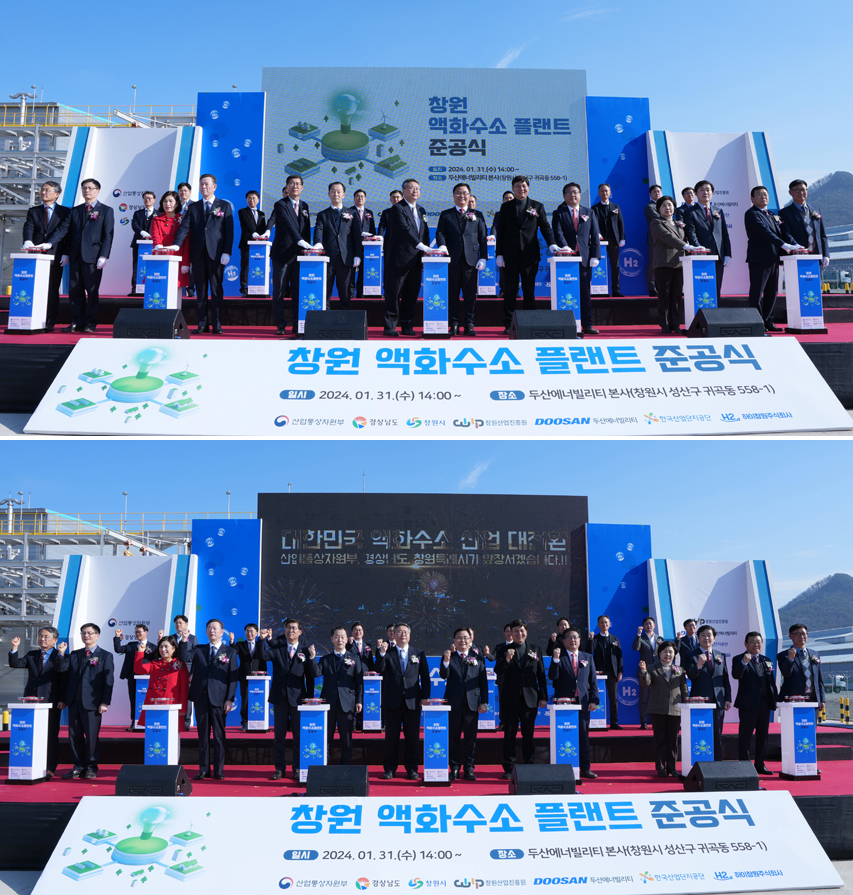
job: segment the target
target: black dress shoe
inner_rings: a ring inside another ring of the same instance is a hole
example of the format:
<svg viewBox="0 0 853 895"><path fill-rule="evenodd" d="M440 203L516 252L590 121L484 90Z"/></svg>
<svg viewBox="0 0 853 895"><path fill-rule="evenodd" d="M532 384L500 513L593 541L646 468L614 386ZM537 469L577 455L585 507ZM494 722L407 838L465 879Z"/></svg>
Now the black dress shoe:
<svg viewBox="0 0 853 895"><path fill-rule="evenodd" d="M62 332L69 333L77 331L77 330L76 326L72 324L72 325L64 327L62 327L60 331Z"/></svg>
<svg viewBox="0 0 853 895"><path fill-rule="evenodd" d="M193 780L202 780L211 777L210 771L206 770L201 770L198 774L194 776Z"/></svg>
<svg viewBox="0 0 853 895"><path fill-rule="evenodd" d="M94 326L88 326L84 327L83 332L88 334L92 334L96 331Z"/></svg>
<svg viewBox="0 0 853 895"><path fill-rule="evenodd" d="M448 773L448 780L451 781L457 780L456 779L458 775L458 771L454 769L450 769Z"/></svg>
<svg viewBox="0 0 853 895"><path fill-rule="evenodd" d="M659 770L661 771L657 771L657 776L663 778L667 777L667 772L664 770Z"/></svg>
<svg viewBox="0 0 853 895"><path fill-rule="evenodd" d="M468 337L476 337L477 335L476 331L471 327L465 327L464 331L464 335Z"/></svg>
<svg viewBox="0 0 853 895"><path fill-rule="evenodd" d="M466 769L464 773L464 779L470 781L476 781L476 777L472 769Z"/></svg>
<svg viewBox="0 0 853 895"><path fill-rule="evenodd" d="M212 332L215 334L222 334L223 331L221 327L218 326L213 328Z"/></svg>
<svg viewBox="0 0 853 895"><path fill-rule="evenodd" d="M396 330L383 329L383 336L393 338L400 336Z"/></svg>
<svg viewBox="0 0 853 895"><path fill-rule="evenodd" d="M621 292L617 291L613 293L613 297L624 297L624 296Z"/></svg>
<svg viewBox="0 0 853 895"><path fill-rule="evenodd" d="M248 290L241 290L240 293L241 297L248 297Z"/></svg>
<svg viewBox="0 0 853 895"><path fill-rule="evenodd" d="M127 294L127 297L137 297L137 293L135 293L135 290L133 290Z"/></svg>
<svg viewBox="0 0 853 895"><path fill-rule="evenodd" d="M765 332L780 332L783 330L777 326L771 321L765 323Z"/></svg>
<svg viewBox="0 0 853 895"><path fill-rule="evenodd" d="M764 775L768 775L773 776L774 772L767 768L765 764L757 764L756 762L755 767L757 773Z"/></svg>
<svg viewBox="0 0 853 895"><path fill-rule="evenodd" d="M280 770L275 770L274 772L269 779L272 780L277 780L282 779L284 773Z"/></svg>
<svg viewBox="0 0 853 895"><path fill-rule="evenodd" d="M459 326L457 325L452 325L450 328L450 335L455 336L459 335Z"/></svg>
<svg viewBox="0 0 853 895"><path fill-rule="evenodd" d="M81 777L82 771L76 769L72 769L72 770L62 775L62 779L75 779Z"/></svg>
<svg viewBox="0 0 853 895"><path fill-rule="evenodd" d="M187 292L187 296L190 297L196 297L196 292L195 288L189 287L188 286Z"/></svg>
<svg viewBox="0 0 853 895"><path fill-rule="evenodd" d="M580 774L581 778L590 779L597 779L598 775L590 770L581 770Z"/></svg>
<svg viewBox="0 0 853 895"><path fill-rule="evenodd" d="M381 774L381 779L383 779L388 780L393 779L394 774L390 771L384 771L382 775Z"/></svg>
<svg viewBox="0 0 853 895"><path fill-rule="evenodd" d="M669 769L667 772L668 776L679 778L680 776L677 771L673 770L674 769Z"/></svg>
<svg viewBox="0 0 853 895"><path fill-rule="evenodd" d="M643 730L647 730L647 724L646 722L642 722L640 725L640 729Z"/></svg>
<svg viewBox="0 0 853 895"><path fill-rule="evenodd" d="M510 780L512 775L511 772L506 771L502 774L501 779L504 780Z"/></svg>
<svg viewBox="0 0 853 895"><path fill-rule="evenodd" d="M225 779L225 777L224 773L218 773L218 772L213 774L213 778L217 780L221 780Z"/></svg>
<svg viewBox="0 0 853 895"><path fill-rule="evenodd" d="M50 333L54 332L54 325L47 325L43 328L45 333Z"/></svg>
<svg viewBox="0 0 853 895"><path fill-rule="evenodd" d="M591 326L587 326L582 328L582 332L586 335L598 335L600 331Z"/></svg>
<svg viewBox="0 0 853 895"><path fill-rule="evenodd" d="M680 327L673 327L672 329L672 333L678 335L686 335L686 331L679 326Z"/></svg>
<svg viewBox="0 0 853 895"><path fill-rule="evenodd" d="M80 776L84 779L96 779L98 775L96 770L90 768L83 772Z"/></svg>
<svg viewBox="0 0 853 895"><path fill-rule="evenodd" d="M287 332L286 327L277 327L276 331L276 335L281 336L286 336Z"/></svg>
<svg viewBox="0 0 853 895"><path fill-rule="evenodd" d="M616 730L621 730L623 729L620 725L616 724L611 724L609 729Z"/></svg>
<svg viewBox="0 0 853 895"><path fill-rule="evenodd" d="M510 327L505 327L503 331L503 335L509 336L511 331Z"/></svg>
<svg viewBox="0 0 853 895"><path fill-rule="evenodd" d="M660 331L664 334L670 334L672 331L670 327L668 326L662 326Z"/></svg>
<svg viewBox="0 0 853 895"><path fill-rule="evenodd" d="M410 780L418 780L420 779L419 774L415 771L408 771L407 774L407 779Z"/></svg>
<svg viewBox="0 0 853 895"><path fill-rule="evenodd" d="M193 332L195 334L206 334L210 332L210 330L208 326L204 326L206 327L201 328L203 327L196 328Z"/></svg>
<svg viewBox="0 0 853 895"><path fill-rule="evenodd" d="M412 327L407 327L402 329L401 330L401 335L406 336L414 336L415 332Z"/></svg>

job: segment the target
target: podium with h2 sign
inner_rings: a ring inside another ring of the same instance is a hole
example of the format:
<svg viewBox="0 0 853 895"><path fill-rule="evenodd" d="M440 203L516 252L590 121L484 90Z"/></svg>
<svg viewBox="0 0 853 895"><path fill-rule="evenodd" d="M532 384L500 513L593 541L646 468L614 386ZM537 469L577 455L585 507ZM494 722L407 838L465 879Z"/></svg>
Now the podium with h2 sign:
<svg viewBox="0 0 853 895"><path fill-rule="evenodd" d="M362 262L363 272L363 295L378 296L382 294L382 287L383 279L382 275L383 253L383 237L379 236L367 237L362 236L362 243L364 255Z"/></svg>
<svg viewBox="0 0 853 895"><path fill-rule="evenodd" d="M794 334L826 334L828 331L824 324L821 287L821 255L793 254L785 257L783 263L788 324L785 331Z"/></svg>
<svg viewBox="0 0 853 895"><path fill-rule="evenodd" d="M305 330L305 316L308 311L326 310L327 267L330 260L328 256L308 253L298 256L299 268L299 292L298 333L302 334Z"/></svg>
<svg viewBox="0 0 853 895"><path fill-rule="evenodd" d="M424 337L443 338L449 337L449 325L448 266L450 262L449 256L441 254L423 256L423 301Z"/></svg>
<svg viewBox="0 0 853 895"><path fill-rule="evenodd" d="M601 252L601 256L599 264L591 269L591 275L590 292L591 296L600 295L610 295L610 289L608 255L607 256L609 242L605 240L600 242ZM618 246L616 250L618 253Z"/></svg>
<svg viewBox="0 0 853 895"><path fill-rule="evenodd" d="M13 262L12 287L7 328L7 332L36 333L43 331L46 325L48 284L50 275L50 266L54 259L55 255L39 252L29 252L10 255Z"/></svg>
<svg viewBox="0 0 853 895"><path fill-rule="evenodd" d="M247 287L248 295L252 296L269 297L270 259L270 250L272 242L268 240L247 240L249 252L247 278Z"/></svg>
<svg viewBox="0 0 853 895"><path fill-rule="evenodd" d="M182 258L180 254L166 253L140 255L138 269L144 265L144 275L145 279L143 308L156 310L169 309L180 310L181 302L179 293L178 280Z"/></svg>
<svg viewBox="0 0 853 895"><path fill-rule="evenodd" d="M816 759L816 713L820 703L809 701L779 702L781 722L782 770L780 777L784 779L811 780L820 780Z"/></svg>
<svg viewBox="0 0 853 895"><path fill-rule="evenodd" d="M270 727L269 722L269 704L268 699L271 679L271 675L247 675L246 682L248 702L247 732L268 732Z"/></svg>
<svg viewBox="0 0 853 895"><path fill-rule="evenodd" d="M553 255L549 258L551 293L551 310L570 310L574 313L577 331L581 332L580 293L580 283L579 266L581 262L580 254L564 255Z"/></svg>
<svg viewBox="0 0 853 895"><path fill-rule="evenodd" d="M449 715L451 707L445 704L422 704L424 731L423 735L424 749L424 784L449 784Z"/></svg>
<svg viewBox="0 0 853 895"><path fill-rule="evenodd" d="M365 673L363 677L364 697L362 723L363 731L380 731L382 727L381 698L383 677L375 673Z"/></svg>
<svg viewBox="0 0 853 895"><path fill-rule="evenodd" d="M716 263L719 256L707 254L692 254L682 257L684 305L684 325L688 328L699 310L717 307Z"/></svg>
<svg viewBox="0 0 853 895"><path fill-rule="evenodd" d="M299 781L304 784L307 780L309 766L325 766L328 762L327 733L329 705L307 700L304 704L298 706L300 729L299 756Z"/></svg>
<svg viewBox="0 0 853 895"><path fill-rule="evenodd" d="M8 771L7 782L11 784L34 784L47 780L48 725L49 711L54 705L50 702L29 702L11 703L7 706L11 714L10 725Z"/></svg>
<svg viewBox="0 0 853 895"><path fill-rule="evenodd" d="M576 783L580 783L579 732L579 718L578 714L581 710L581 705L577 702L554 702L548 706L550 717L550 763L557 765L572 765Z"/></svg>
<svg viewBox="0 0 853 895"><path fill-rule="evenodd" d="M183 720L183 706L178 703L156 703L145 706L145 728L144 761L145 765L176 765L180 763L180 730Z"/></svg>

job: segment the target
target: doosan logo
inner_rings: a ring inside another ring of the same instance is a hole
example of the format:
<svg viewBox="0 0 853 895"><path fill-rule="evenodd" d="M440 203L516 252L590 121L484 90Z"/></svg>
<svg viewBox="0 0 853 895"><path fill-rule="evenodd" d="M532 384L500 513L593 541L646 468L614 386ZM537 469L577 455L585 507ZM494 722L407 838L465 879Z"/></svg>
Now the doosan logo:
<svg viewBox="0 0 853 895"><path fill-rule="evenodd" d="M590 418L567 418L537 418L534 425L538 426L583 425L590 425Z"/></svg>
<svg viewBox="0 0 853 895"><path fill-rule="evenodd" d="M584 876L579 877L562 877L540 878L538 877L534 879L534 885L558 885L581 884L587 884L588 878Z"/></svg>

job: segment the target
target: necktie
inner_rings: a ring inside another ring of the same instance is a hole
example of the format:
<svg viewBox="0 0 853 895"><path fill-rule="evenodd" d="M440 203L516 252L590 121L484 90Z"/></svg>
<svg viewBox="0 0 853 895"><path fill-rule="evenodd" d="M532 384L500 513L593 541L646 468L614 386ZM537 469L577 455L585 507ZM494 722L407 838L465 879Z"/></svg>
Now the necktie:
<svg viewBox="0 0 853 895"><path fill-rule="evenodd" d="M254 642L249 642L249 648L250 656L254 656L253 655L255 644Z"/></svg>
<svg viewBox="0 0 853 895"><path fill-rule="evenodd" d="M210 653L210 657L211 659L215 658L217 650L215 649L217 648L212 645L211 644Z"/></svg>
<svg viewBox="0 0 853 895"><path fill-rule="evenodd" d="M91 213L92 209L92 206L87 204L86 208L87 214Z"/></svg>
<svg viewBox="0 0 853 895"><path fill-rule="evenodd" d="M709 649L706 654L706 658L709 671L713 676L713 657L712 653Z"/></svg>
<svg viewBox="0 0 853 895"><path fill-rule="evenodd" d="M295 651L295 647L293 646L289 646L289 656L291 660L293 659Z"/></svg>
<svg viewBox="0 0 853 895"><path fill-rule="evenodd" d="M400 660L403 671L405 671L405 667L407 656L407 651L400 650Z"/></svg>
<svg viewBox="0 0 853 895"><path fill-rule="evenodd" d="M47 653L43 651L41 654L40 669L40 671L42 671L44 667L46 661Z"/></svg>
<svg viewBox="0 0 853 895"><path fill-rule="evenodd" d="M805 650L797 650L800 657L805 679L805 695L808 696L812 695L813 690L813 686L811 669L811 665L806 654Z"/></svg>
<svg viewBox="0 0 853 895"><path fill-rule="evenodd" d="M207 201L205 201L205 208L206 214L209 214L211 210L211 203Z"/></svg>
<svg viewBox="0 0 853 895"><path fill-rule="evenodd" d="M335 668L336 674L339 673L342 665L343 655L335 652Z"/></svg>
<svg viewBox="0 0 853 895"><path fill-rule="evenodd" d="M45 220L46 226L49 226L50 220L50 207L46 205L44 206L45 212Z"/></svg>
<svg viewBox="0 0 853 895"><path fill-rule="evenodd" d="M297 201L293 203L293 207L295 216L298 218L299 210L299 205L298 201Z"/></svg>
<svg viewBox="0 0 853 895"><path fill-rule="evenodd" d="M253 217L254 217L254 221L257 225L258 220L258 216L257 209L252 209Z"/></svg>
<svg viewBox="0 0 853 895"><path fill-rule="evenodd" d="M577 677L577 655L572 652L571 656L573 672Z"/></svg>
<svg viewBox="0 0 853 895"><path fill-rule="evenodd" d="M814 230L808 208L805 204L802 209L803 213L805 226L808 236L808 248L813 249L815 244L814 235Z"/></svg>
<svg viewBox="0 0 853 895"><path fill-rule="evenodd" d="M86 656L89 657L91 656L91 650L87 649L86 652Z"/></svg>
<svg viewBox="0 0 853 895"><path fill-rule="evenodd" d="M462 652L464 653L460 653L460 656L463 661L465 661L467 654L466 652Z"/></svg>
<svg viewBox="0 0 853 895"><path fill-rule="evenodd" d="M572 208L572 215L573 225L577 233L578 227L578 221L577 208Z"/></svg>
<svg viewBox="0 0 853 895"><path fill-rule="evenodd" d="M706 206L705 209L706 218L710 223L711 219L710 206Z"/></svg>

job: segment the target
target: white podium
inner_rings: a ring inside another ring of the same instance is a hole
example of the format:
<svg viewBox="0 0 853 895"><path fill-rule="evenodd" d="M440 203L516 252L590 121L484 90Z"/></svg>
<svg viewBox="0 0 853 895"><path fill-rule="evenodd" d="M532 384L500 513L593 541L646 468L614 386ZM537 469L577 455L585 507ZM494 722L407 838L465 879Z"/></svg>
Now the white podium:
<svg viewBox="0 0 853 895"><path fill-rule="evenodd" d="M689 327L698 310L717 307L716 263L719 257L711 254L693 254L682 256L684 307L684 326Z"/></svg>
<svg viewBox="0 0 853 895"><path fill-rule="evenodd" d="M248 708L247 731L252 732L268 732L270 728L269 720L270 714L268 699L271 679L271 675L248 675L246 681L248 701Z"/></svg>
<svg viewBox="0 0 853 895"><path fill-rule="evenodd" d="M496 237L489 235L486 240L487 244L487 253L486 266L483 271L478 272L478 280L477 295L496 295L498 291L497 284L497 269L495 261L496 241Z"/></svg>
<svg viewBox="0 0 853 895"><path fill-rule="evenodd" d="M589 730L609 729L609 700L606 685L607 679L607 675L596 673L600 701L597 709L590 712L590 717Z"/></svg>
<svg viewBox="0 0 853 895"><path fill-rule="evenodd" d="M679 704L681 719L681 774L685 776L697 761L714 761L714 718L715 704L710 702L696 703L683 703Z"/></svg>
<svg viewBox="0 0 853 895"><path fill-rule="evenodd" d="M579 733L579 719L578 714L581 710L581 703L554 703L548 705L550 720L550 764L572 765L576 784L580 784Z"/></svg>
<svg viewBox="0 0 853 895"><path fill-rule="evenodd" d="M248 240L249 256L247 278L247 289L249 296L269 297L270 259L270 251L272 243L270 240Z"/></svg>
<svg viewBox="0 0 853 895"><path fill-rule="evenodd" d="M423 336L436 338L449 337L449 322L448 267L451 259L446 255L423 255ZM464 321L459 322L464 326Z"/></svg>
<svg viewBox="0 0 853 895"><path fill-rule="evenodd" d="M582 326L580 308L580 285L579 266L581 262L581 258L579 254L571 255L553 255L549 257L551 297L551 310L572 310L575 316L577 332L581 332Z"/></svg>
<svg viewBox="0 0 853 895"><path fill-rule="evenodd" d="M305 330L305 315L307 311L326 310L327 267L330 260L328 256L313 254L298 255L299 269L299 284L298 333L302 334Z"/></svg>
<svg viewBox="0 0 853 895"><path fill-rule="evenodd" d="M608 257L607 253L609 244L607 240L600 240L601 256L598 266L592 268L591 275L590 292L591 296L600 295L609 295L610 290Z"/></svg>
<svg viewBox="0 0 853 895"><path fill-rule="evenodd" d="M307 780L308 767L314 765L325 766L328 762L327 732L329 704L303 704L298 707L300 726L299 759L299 781L304 784Z"/></svg>
<svg viewBox="0 0 853 895"><path fill-rule="evenodd" d="M794 334L810 333L815 334L826 334L828 331L824 324L821 287L821 256L809 254L793 254L784 257L783 264L788 324L785 331Z"/></svg>
<svg viewBox="0 0 853 895"><path fill-rule="evenodd" d="M424 731L424 784L449 784L449 715L451 707L445 704L438 704L428 705L422 704Z"/></svg>
<svg viewBox="0 0 853 895"><path fill-rule="evenodd" d="M144 707L145 721L144 764L149 765L175 765L180 763L180 738L179 734L183 718L182 705L175 703L167 704L149 704Z"/></svg>
<svg viewBox="0 0 853 895"><path fill-rule="evenodd" d="M8 778L8 784L35 784L47 780L48 726L49 710L54 706L51 702L20 702L7 705L11 715L10 724Z"/></svg>
<svg viewBox="0 0 853 895"><path fill-rule="evenodd" d="M798 702L780 702L778 706L781 718L782 771L780 777L784 779L811 780L820 779L816 757L816 712L819 707L819 702L796 701Z"/></svg>
<svg viewBox="0 0 853 895"><path fill-rule="evenodd" d="M363 292L365 296L378 296L382 294L383 279L382 274L384 238L378 235L371 237L362 237L364 256L362 260L363 274Z"/></svg>
<svg viewBox="0 0 853 895"><path fill-rule="evenodd" d="M145 264L145 274L143 308L148 309L168 309L181 310L181 301L179 293L178 281L182 257L178 254L149 254L144 256L140 255L139 262Z"/></svg>
<svg viewBox="0 0 853 895"><path fill-rule="evenodd" d="M362 719L363 732L376 731L381 731L382 725L381 704L382 684L383 676L375 673L366 673L363 675L364 699Z"/></svg>
<svg viewBox="0 0 853 895"><path fill-rule="evenodd" d="M26 333L35 333L43 331L46 325L48 287L50 272L50 266L56 255L37 252L14 253L10 256L13 262L12 285L8 319L7 332Z"/></svg>
<svg viewBox="0 0 853 895"><path fill-rule="evenodd" d="M134 284L134 292L140 295L144 295L145 288L146 266L145 258L151 256L154 244L152 239L142 240L138 240L137 245L138 252L137 261L136 280Z"/></svg>

